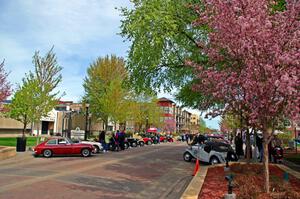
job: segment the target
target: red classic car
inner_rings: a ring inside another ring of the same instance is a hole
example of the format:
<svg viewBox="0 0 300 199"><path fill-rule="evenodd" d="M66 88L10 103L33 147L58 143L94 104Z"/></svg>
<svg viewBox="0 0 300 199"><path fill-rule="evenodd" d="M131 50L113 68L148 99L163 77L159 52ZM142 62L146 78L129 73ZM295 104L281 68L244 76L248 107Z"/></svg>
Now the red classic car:
<svg viewBox="0 0 300 199"><path fill-rule="evenodd" d="M168 142L167 138L164 136L160 136L160 142Z"/></svg>
<svg viewBox="0 0 300 199"><path fill-rule="evenodd" d="M143 138L142 138L145 144L150 145L154 142L153 141L151 138L145 137Z"/></svg>
<svg viewBox="0 0 300 199"><path fill-rule="evenodd" d="M47 158L48 158L54 155L65 155L80 154L84 157L89 157L94 149L93 145L87 144L77 143L73 143L70 139L63 137L54 137L56 138L51 138L34 147L34 154L32 155L37 156L42 155Z"/></svg>

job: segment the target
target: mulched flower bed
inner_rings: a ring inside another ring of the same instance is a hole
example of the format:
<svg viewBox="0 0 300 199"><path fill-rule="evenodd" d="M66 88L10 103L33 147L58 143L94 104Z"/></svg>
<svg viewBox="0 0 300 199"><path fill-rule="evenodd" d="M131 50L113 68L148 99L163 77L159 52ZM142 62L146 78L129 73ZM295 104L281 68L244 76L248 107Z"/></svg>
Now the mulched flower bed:
<svg viewBox="0 0 300 199"><path fill-rule="evenodd" d="M290 175L287 177L289 178L288 182L284 181L284 173L281 169L274 165L269 165L270 173L270 189L271 193L267 194L263 193L264 185L264 179L263 168L262 164L235 164L230 166L230 173L232 173L234 177L234 186L233 192L237 194L237 198L244 199L300 199L300 180ZM227 192L228 188L227 187L228 183L225 179L224 167L216 167L212 168L209 168L203 185L200 193L198 199L219 199L224 198L224 196Z"/></svg>

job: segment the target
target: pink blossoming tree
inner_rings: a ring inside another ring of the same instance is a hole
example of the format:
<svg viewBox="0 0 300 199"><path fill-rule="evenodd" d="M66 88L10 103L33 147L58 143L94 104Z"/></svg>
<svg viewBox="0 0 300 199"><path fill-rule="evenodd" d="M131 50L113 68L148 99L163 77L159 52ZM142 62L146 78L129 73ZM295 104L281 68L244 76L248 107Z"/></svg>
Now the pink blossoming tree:
<svg viewBox="0 0 300 199"><path fill-rule="evenodd" d="M288 0L284 11L271 12L271 2L267 0L206 0L203 7L196 8L199 13L199 18L194 25L207 25L209 28L209 36L207 40L199 41L198 45L202 52L206 54L208 58L207 63L202 65L188 61L187 64L195 67L199 82L194 85L194 89L207 95L213 102L221 102L225 105L221 110L219 107L211 109L213 113L224 112L237 112L241 110L247 119L248 124L263 131L264 139L264 156L265 190L269 193L268 144L276 127L282 122L284 118L299 118L300 105L300 1Z"/></svg>
<svg viewBox="0 0 300 199"><path fill-rule="evenodd" d="M1 63L0 64L0 104L2 104L3 100L5 100L9 95L10 97L11 91L11 86L7 79L8 74L5 72L4 67L4 62L3 62ZM0 109L3 110L3 108Z"/></svg>

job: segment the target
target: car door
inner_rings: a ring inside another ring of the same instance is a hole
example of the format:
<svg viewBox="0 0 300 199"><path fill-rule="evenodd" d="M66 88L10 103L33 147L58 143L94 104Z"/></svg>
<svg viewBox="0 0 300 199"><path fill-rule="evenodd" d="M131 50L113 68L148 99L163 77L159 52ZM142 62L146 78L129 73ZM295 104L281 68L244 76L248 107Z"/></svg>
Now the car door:
<svg viewBox="0 0 300 199"><path fill-rule="evenodd" d="M202 144L200 150L200 160L204 162L208 162L210 161L209 158L210 158L209 155L211 150L211 146L210 145Z"/></svg>
<svg viewBox="0 0 300 199"><path fill-rule="evenodd" d="M53 154L58 154L59 151L58 150L59 147L58 146L57 139L51 139L48 141L47 142L44 147L44 149L49 149L51 150Z"/></svg>
<svg viewBox="0 0 300 199"><path fill-rule="evenodd" d="M201 161L203 161L203 154L202 156L203 147L202 145L197 143L198 144L193 145L192 148L192 153L193 153L192 155L196 158L197 158Z"/></svg>
<svg viewBox="0 0 300 199"><path fill-rule="evenodd" d="M72 154L72 145L64 138L59 138L58 141L58 150L57 148L58 153L56 154Z"/></svg>

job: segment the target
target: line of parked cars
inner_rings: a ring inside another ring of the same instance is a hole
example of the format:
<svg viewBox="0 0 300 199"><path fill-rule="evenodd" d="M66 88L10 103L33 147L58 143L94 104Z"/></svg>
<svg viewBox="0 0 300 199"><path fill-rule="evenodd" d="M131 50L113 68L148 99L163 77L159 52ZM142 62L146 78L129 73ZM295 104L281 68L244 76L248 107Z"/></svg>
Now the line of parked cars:
<svg viewBox="0 0 300 199"><path fill-rule="evenodd" d="M64 137L50 137L45 141L41 143L33 148L33 156L41 156L48 158L54 155L80 155L84 157L91 156L92 153L99 153L103 151L103 147L100 142L92 141L82 141L78 139L76 140L72 140L68 138ZM132 138L126 138L124 144L126 150L130 147L134 147L148 145L157 144L158 142L156 135L151 137L144 137L140 139ZM173 138L169 137L160 136L160 142L173 142ZM110 150L114 150L114 148L110 146Z"/></svg>

